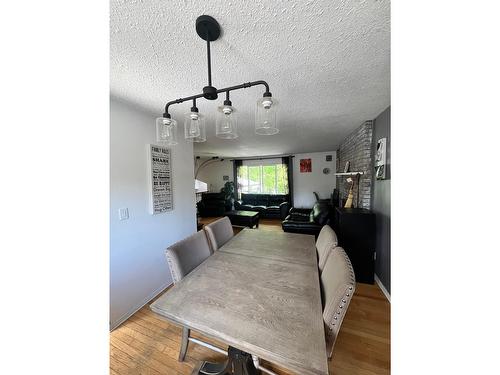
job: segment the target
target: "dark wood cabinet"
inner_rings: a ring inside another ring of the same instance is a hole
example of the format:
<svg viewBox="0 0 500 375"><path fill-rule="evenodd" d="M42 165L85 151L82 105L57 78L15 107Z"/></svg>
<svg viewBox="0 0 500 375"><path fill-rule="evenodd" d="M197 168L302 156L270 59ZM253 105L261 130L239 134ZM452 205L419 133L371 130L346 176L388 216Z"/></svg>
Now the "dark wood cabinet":
<svg viewBox="0 0 500 375"><path fill-rule="evenodd" d="M373 284L374 280L375 242L375 214L369 210L358 208L343 208L335 207L333 227L338 237L339 246L343 247L350 259L354 269L357 282L368 283Z"/></svg>

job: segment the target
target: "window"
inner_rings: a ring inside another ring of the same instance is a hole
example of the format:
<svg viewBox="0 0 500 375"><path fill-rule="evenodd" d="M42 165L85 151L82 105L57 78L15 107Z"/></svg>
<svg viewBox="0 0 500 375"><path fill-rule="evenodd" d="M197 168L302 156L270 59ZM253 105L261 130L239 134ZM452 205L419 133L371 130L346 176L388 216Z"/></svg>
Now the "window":
<svg viewBox="0 0 500 375"><path fill-rule="evenodd" d="M240 193L269 194L288 194L288 179L287 166L281 163L273 163L265 162L259 165L254 161L247 165L243 165L238 168L238 188Z"/></svg>

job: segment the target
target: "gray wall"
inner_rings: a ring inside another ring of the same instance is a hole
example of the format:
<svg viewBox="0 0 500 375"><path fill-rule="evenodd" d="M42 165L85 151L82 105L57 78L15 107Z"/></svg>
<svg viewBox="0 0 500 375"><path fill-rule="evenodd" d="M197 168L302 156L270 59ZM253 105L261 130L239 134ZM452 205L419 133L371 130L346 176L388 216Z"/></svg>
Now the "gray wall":
<svg viewBox="0 0 500 375"><path fill-rule="evenodd" d="M347 160L350 164L349 171L354 172L358 171L364 173L359 180L359 185L356 181L353 188L354 200L353 206L363 208L370 209L371 207L373 164L372 140L373 132L373 120L368 120L346 137L337 151L337 172L343 172ZM345 176L338 176L336 184L342 199L347 199L349 187Z"/></svg>
<svg viewBox="0 0 500 375"><path fill-rule="evenodd" d="M391 204L390 200L391 190L390 177L391 179L391 167L390 169L391 159L390 112L390 106L375 119L373 131L373 155L376 155L376 146L378 139L387 137L386 174L386 180L373 180L373 186L372 209L376 215L376 253L377 255L375 267L375 273L390 294L390 253L391 249L390 238L391 229L390 228L390 212Z"/></svg>

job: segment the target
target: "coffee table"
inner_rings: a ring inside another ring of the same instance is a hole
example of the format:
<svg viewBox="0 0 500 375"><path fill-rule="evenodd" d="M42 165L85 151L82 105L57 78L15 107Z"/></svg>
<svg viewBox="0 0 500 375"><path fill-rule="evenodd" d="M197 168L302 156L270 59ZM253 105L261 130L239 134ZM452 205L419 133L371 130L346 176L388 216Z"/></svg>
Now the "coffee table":
<svg viewBox="0 0 500 375"><path fill-rule="evenodd" d="M257 229L259 225L259 212L251 211L245 211L234 210L224 214L230 219L232 225L236 226L240 226L253 228L255 226Z"/></svg>

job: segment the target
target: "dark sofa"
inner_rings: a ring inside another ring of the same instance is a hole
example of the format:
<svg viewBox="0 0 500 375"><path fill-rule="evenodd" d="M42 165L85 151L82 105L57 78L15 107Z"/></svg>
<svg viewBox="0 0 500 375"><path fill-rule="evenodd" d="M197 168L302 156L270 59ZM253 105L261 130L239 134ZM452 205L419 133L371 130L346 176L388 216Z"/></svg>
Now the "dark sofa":
<svg viewBox="0 0 500 375"><path fill-rule="evenodd" d="M281 195L265 194L249 194L241 193L241 200L235 201L234 206L235 210L256 211L260 213L260 217L271 218L279 218L284 219L287 215L290 208L290 199L288 194Z"/></svg>
<svg viewBox="0 0 500 375"><path fill-rule="evenodd" d="M202 193L202 198L197 204L198 212L201 217L222 216L228 211L231 211L232 207L232 199L228 198L225 192L221 192L219 193Z"/></svg>
<svg viewBox="0 0 500 375"><path fill-rule="evenodd" d="M314 235L317 237L320 231L323 226L331 223L332 219L332 206L323 202L316 202L312 209L303 209L291 208L289 214L282 223L282 227L285 232L308 234Z"/></svg>

